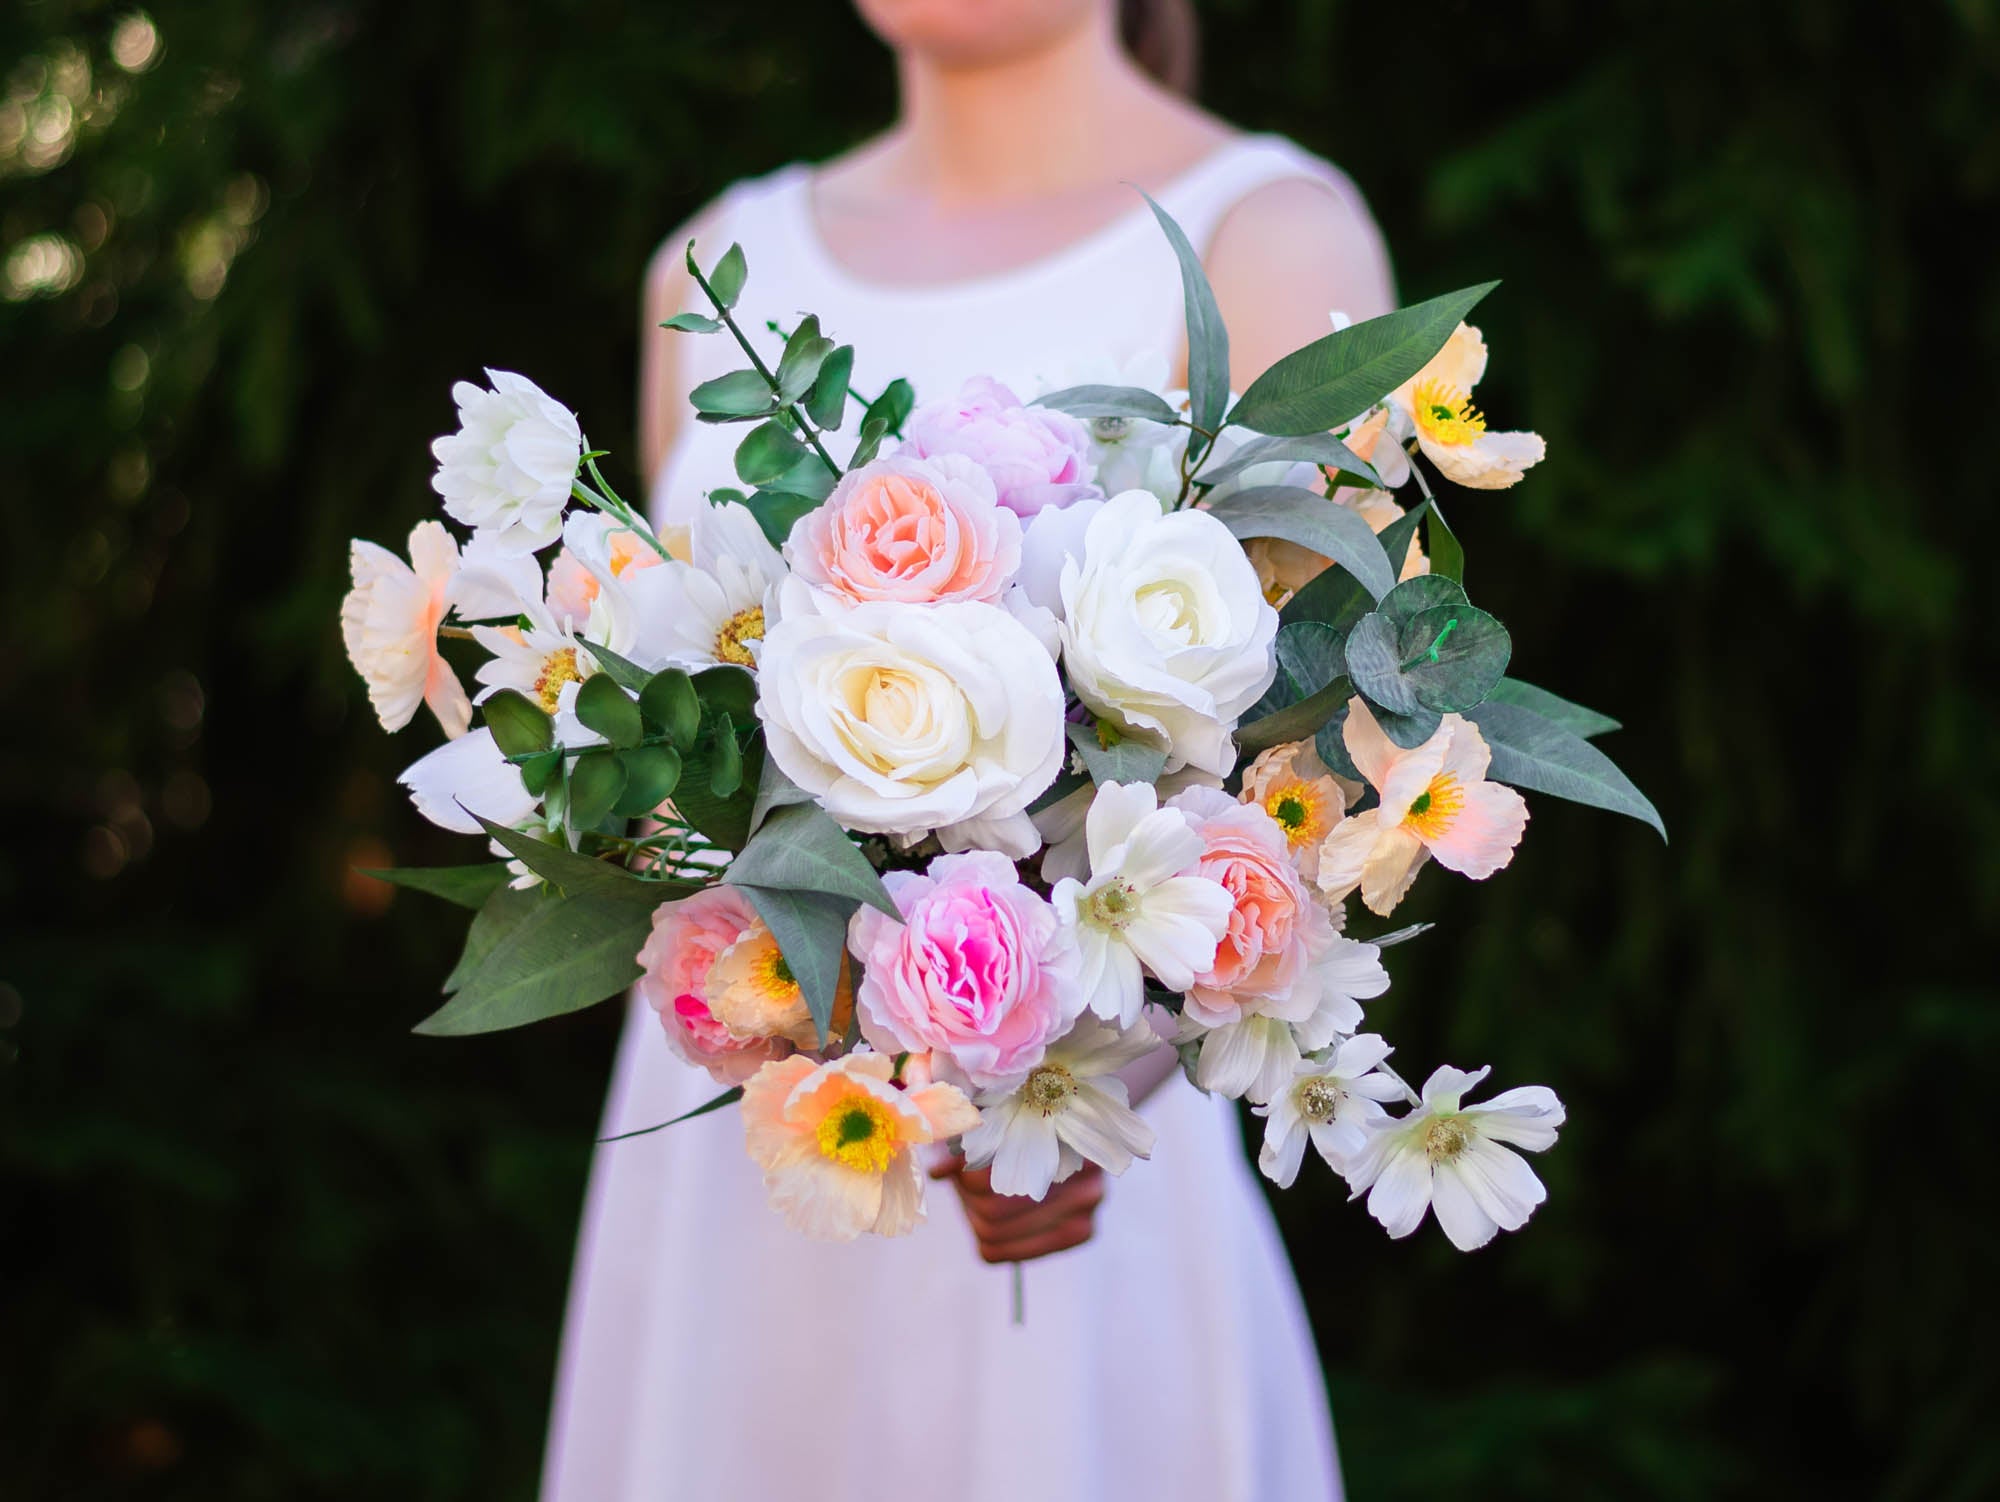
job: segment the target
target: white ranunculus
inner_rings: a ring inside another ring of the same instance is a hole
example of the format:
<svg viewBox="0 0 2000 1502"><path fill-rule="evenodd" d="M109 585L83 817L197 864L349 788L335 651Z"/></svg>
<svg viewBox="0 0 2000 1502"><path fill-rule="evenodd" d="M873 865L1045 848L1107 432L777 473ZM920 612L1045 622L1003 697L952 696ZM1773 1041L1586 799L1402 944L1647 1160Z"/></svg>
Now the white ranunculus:
<svg viewBox="0 0 2000 1502"><path fill-rule="evenodd" d="M582 434L575 415L519 374L488 369L491 391L467 382L455 383L452 393L460 414L460 430L435 440L431 448L440 465L432 481L448 516L493 538L497 551L514 556L536 551L560 537L563 513L582 454Z"/></svg>
<svg viewBox="0 0 2000 1502"><path fill-rule="evenodd" d="M934 829L950 844L954 825L977 820L984 840L1031 851L1040 844L1024 809L1056 777L1065 753L1064 698L1054 663L1030 630L1002 608L973 601L936 606L874 601L847 609L787 608L764 640L759 666L759 710L770 756L846 828L914 839Z"/></svg>
<svg viewBox="0 0 2000 1502"><path fill-rule="evenodd" d="M1279 622L1242 547L1221 522L1201 511L1161 512L1158 500L1146 491L1129 491L1108 500L1085 529L1082 559L1068 558L1061 573L1063 659L1076 694L1089 708L1143 740L1166 747L1169 769L1191 765L1220 776L1229 773L1235 756L1231 736L1240 715L1260 698L1275 677L1273 644Z"/></svg>

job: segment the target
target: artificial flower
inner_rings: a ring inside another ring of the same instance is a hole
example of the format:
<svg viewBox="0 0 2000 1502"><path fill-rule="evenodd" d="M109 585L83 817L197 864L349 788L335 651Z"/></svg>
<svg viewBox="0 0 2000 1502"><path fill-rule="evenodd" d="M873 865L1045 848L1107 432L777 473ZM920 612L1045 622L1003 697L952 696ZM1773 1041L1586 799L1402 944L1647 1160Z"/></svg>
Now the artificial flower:
<svg viewBox="0 0 2000 1502"><path fill-rule="evenodd" d="M663 563L663 555L644 534L599 511L579 509L568 516L563 527L563 546L549 564L546 607L556 622L622 653L634 644L637 633L637 605L626 587L627 579Z"/></svg>
<svg viewBox="0 0 2000 1502"><path fill-rule="evenodd" d="M982 467L960 454L945 453L929 460L899 453L880 459L844 475L824 503L795 522L784 548L785 558L799 578L852 604L880 599L925 604L975 600L996 604L1020 563L1021 525L1018 516L998 504L992 479Z"/></svg>
<svg viewBox="0 0 2000 1502"><path fill-rule="evenodd" d="M1293 1079L1266 1104L1252 1109L1266 1121L1258 1168L1277 1185L1288 1188L1295 1182L1308 1141L1336 1171L1367 1144L1367 1128L1387 1116L1381 1102L1402 1099L1405 1089L1398 1080L1376 1068L1392 1049L1378 1034L1362 1034L1346 1039L1324 1060L1305 1058L1296 1063Z"/></svg>
<svg viewBox="0 0 2000 1502"><path fill-rule="evenodd" d="M1047 1050L1042 1061L1012 1090L983 1092L974 1098L982 1116L978 1125L965 1133L961 1146L969 1167L991 1166L991 1185L996 1193L1042 1199L1053 1183L1068 1178L1089 1161L1118 1176L1137 1158L1148 1158L1156 1137L1152 1127L1129 1106L1127 1087L1115 1072L1161 1046L1160 1039L1145 1027L1119 1031L1087 1017Z"/></svg>
<svg viewBox="0 0 2000 1502"><path fill-rule="evenodd" d="M1128 1029L1137 1021L1145 1002L1143 971L1148 970L1170 991L1183 991L1214 964L1217 943L1228 927L1234 905L1230 894L1212 878L1191 874L1205 847L1184 811L1158 807L1156 790L1148 784L1098 784L1084 820L1089 864L1088 882L1065 878L1054 883L1051 901L1076 938L1081 962L1081 987L1089 1010Z"/></svg>
<svg viewBox="0 0 2000 1502"><path fill-rule="evenodd" d="M443 524L429 520L416 526L409 537L410 564L374 543L354 539L350 553L352 585L341 607L342 632L347 654L366 685L371 702L385 730L396 731L409 723L419 702L427 703L449 738L464 735L470 722L470 702L455 673L437 649L438 629L448 609L450 587L459 567L459 550Z"/></svg>
<svg viewBox="0 0 2000 1502"><path fill-rule="evenodd" d="M731 1038L743 1044L779 1037L804 1050L819 1046L821 1038L800 986L769 927L760 918L747 925L731 943L717 955L703 982L702 997L711 1015ZM843 957L829 1029L836 1036L844 1032L851 1017L853 997L851 978Z"/></svg>
<svg viewBox="0 0 2000 1502"><path fill-rule="evenodd" d="M850 921L849 947L864 969L857 997L863 1035L877 1050L925 1055L935 1075L983 1089L1011 1087L1042 1061L1047 1046L1066 1031L1083 1008L1075 941L1050 904L1021 882L1011 859L990 850L937 856L924 872L889 872L882 881L903 918L899 921L865 904Z"/></svg>
<svg viewBox="0 0 2000 1502"><path fill-rule="evenodd" d="M404 770L397 780L407 788L417 812L434 824L457 833L480 834L482 830L474 814L508 828L522 823L534 813L538 800L526 791L517 767L509 763L494 741L490 730L482 726L433 750Z"/></svg>
<svg viewBox="0 0 2000 1502"><path fill-rule="evenodd" d="M1342 817L1349 801L1360 793L1359 784L1348 784L1326 767L1310 741L1274 745L1258 755L1243 774L1240 801L1262 807L1283 829L1292 859L1306 882L1312 882L1317 875L1320 844Z"/></svg>
<svg viewBox="0 0 2000 1502"><path fill-rule="evenodd" d="M449 516L489 537L504 554L519 555L536 551L557 539L583 449L581 431L575 415L518 373L487 370L491 391L465 381L454 384L453 395L461 417L458 432L436 439L431 448L440 465L432 482Z"/></svg>
<svg viewBox="0 0 2000 1502"><path fill-rule="evenodd" d="M1202 510L1163 513L1154 495L1131 490L1109 500L1085 529L1082 558L1067 557L1061 573L1062 657L1081 702L1140 739L1166 748L1169 768L1192 765L1222 777L1235 762L1231 734L1241 714L1259 699L1275 677L1276 611L1264 600L1254 569L1223 523Z"/></svg>
<svg viewBox="0 0 2000 1502"><path fill-rule="evenodd" d="M1421 450L1447 478L1467 488L1502 489L1516 484L1525 470L1545 457L1544 439L1532 432L1488 432L1484 417L1471 403L1471 390L1485 372L1488 352L1478 329L1461 322L1437 354L1389 397L1396 434L1413 433Z"/></svg>
<svg viewBox="0 0 2000 1502"><path fill-rule="evenodd" d="M956 397L919 404L904 424L905 439L899 451L922 459L953 453L972 460L991 476L1000 505L1022 517L1101 493L1095 485L1089 457L1089 437L1079 420L1048 408L1024 406L1009 388L983 376L966 382Z"/></svg>
<svg viewBox="0 0 2000 1502"><path fill-rule="evenodd" d="M760 922L754 908L738 888L720 882L654 909L650 934L636 957L643 970L635 989L658 1016L670 1047L683 1060L706 1070L719 1085L742 1084L765 1063L792 1053L793 1044L786 1038L738 1039L716 1018L704 998L706 983L717 958Z"/></svg>
<svg viewBox="0 0 2000 1502"><path fill-rule="evenodd" d="M624 592L632 599L636 624L632 659L648 671L671 665L694 671L719 664L755 668L768 627L773 593L786 574L784 562L746 506L732 503L697 506L688 534L689 561L667 560L659 567L629 572L620 577Z"/></svg>
<svg viewBox="0 0 2000 1502"><path fill-rule="evenodd" d="M1491 752L1474 724L1455 713L1444 714L1436 731L1422 744L1406 751L1391 742L1362 698L1351 699L1342 737L1355 765L1379 794L1378 806L1341 820L1322 844L1317 882L1329 899L1338 900L1359 886L1365 906L1379 915L1388 916L1406 893L1425 860L1434 856L1442 866L1474 879L1484 879L1508 864L1525 828L1529 812L1519 792L1485 779Z"/></svg>
<svg viewBox="0 0 2000 1502"><path fill-rule="evenodd" d="M982 602L923 606L889 602L817 609L810 592L793 580L781 617L763 644L758 707L771 759L848 829L893 834L908 843L931 831L977 820L980 837L1024 857L1040 843L1025 809L1059 772L1066 747L1063 694L1054 663L1034 634L1005 610Z"/></svg>
<svg viewBox="0 0 2000 1502"><path fill-rule="evenodd" d="M1422 1089L1422 1105L1404 1117L1371 1125L1365 1145L1348 1159L1344 1173L1355 1196L1368 1192L1368 1210L1396 1239L1412 1234L1430 1208L1456 1248L1469 1252L1489 1242L1498 1230L1517 1230L1547 1196L1545 1188L1528 1164L1510 1148L1539 1152L1553 1145L1566 1112L1553 1092L1542 1086L1517 1087L1480 1104L1461 1105L1462 1096L1486 1078L1488 1067L1470 1073L1445 1065L1434 1072Z"/></svg>
<svg viewBox="0 0 2000 1502"><path fill-rule="evenodd" d="M798 1231L817 1240L848 1241L867 1231L886 1236L906 1234L924 1219L922 1169L912 1149L964 1132L978 1124L978 1113L962 1092L950 1084L935 1081L901 1091L893 1084L894 1064L881 1053L861 1051L821 1064L801 1054L766 1064L745 1083L741 1106L747 1150L762 1170L770 1203Z"/></svg>

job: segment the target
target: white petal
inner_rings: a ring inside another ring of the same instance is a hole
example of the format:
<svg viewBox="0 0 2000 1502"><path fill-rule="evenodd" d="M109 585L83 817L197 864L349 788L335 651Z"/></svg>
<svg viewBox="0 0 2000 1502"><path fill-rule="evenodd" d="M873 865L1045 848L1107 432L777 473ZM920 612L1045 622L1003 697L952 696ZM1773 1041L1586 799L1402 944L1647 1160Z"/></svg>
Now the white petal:
<svg viewBox="0 0 2000 1502"><path fill-rule="evenodd" d="M1496 1223L1480 1204L1459 1172L1460 1162L1444 1163L1437 1168L1433 1188L1433 1205L1440 1225L1454 1245L1461 1251L1471 1251L1486 1244L1496 1234Z"/></svg>
<svg viewBox="0 0 2000 1502"><path fill-rule="evenodd" d="M1406 1237L1417 1228L1431 1202L1432 1178L1430 1166L1421 1149L1413 1146L1392 1151L1368 1195L1368 1210L1394 1238Z"/></svg>

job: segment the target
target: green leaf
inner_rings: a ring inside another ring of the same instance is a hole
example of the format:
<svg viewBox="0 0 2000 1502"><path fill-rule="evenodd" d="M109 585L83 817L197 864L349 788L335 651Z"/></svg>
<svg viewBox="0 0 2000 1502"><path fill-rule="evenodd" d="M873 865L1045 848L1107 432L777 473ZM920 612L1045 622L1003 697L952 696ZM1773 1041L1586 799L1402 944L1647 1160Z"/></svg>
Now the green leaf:
<svg viewBox="0 0 2000 1502"><path fill-rule="evenodd" d="M1229 422L1264 434L1297 435L1324 432L1358 416L1420 370L1438 352L1467 312L1496 285L1497 281L1465 289L1334 332L1279 360L1252 383L1229 413Z"/></svg>
<svg viewBox="0 0 2000 1502"><path fill-rule="evenodd" d="M531 900L480 960L466 972L452 1000L415 1027L418 1034L456 1036L510 1028L581 1009L624 991L642 972L635 956L651 932L651 914L667 890L663 886L639 899L612 898L598 892L563 895L550 891L522 894Z"/></svg>
<svg viewBox="0 0 2000 1502"><path fill-rule="evenodd" d="M760 489L747 498L745 504L766 537L776 547L782 548L799 518L815 510L820 503L813 497Z"/></svg>
<svg viewBox="0 0 2000 1502"><path fill-rule="evenodd" d="M1097 783L1155 783L1163 771L1166 758L1165 749L1122 735L1107 746L1100 739L1099 726L1070 723L1067 727L1068 737L1082 758L1091 780Z"/></svg>
<svg viewBox="0 0 2000 1502"><path fill-rule="evenodd" d="M640 817L651 813L674 792L681 774L682 759L678 751L669 746L643 746L621 752L618 758L625 775L625 787L611 810L615 815L627 818Z"/></svg>
<svg viewBox="0 0 2000 1502"><path fill-rule="evenodd" d="M888 424L881 418L872 414L871 408L871 414L865 417L859 431L856 446L848 462L849 471L862 467L873 460L884 438L890 430Z"/></svg>
<svg viewBox="0 0 2000 1502"><path fill-rule="evenodd" d="M1402 672L1401 640L1393 623L1383 615L1371 611L1356 621L1347 634L1345 645L1346 667L1355 687L1376 706L1406 717L1422 710L1414 687Z"/></svg>
<svg viewBox="0 0 2000 1502"><path fill-rule="evenodd" d="M682 776L673 799L677 813L691 826L719 849L739 851L750 836L750 818L756 795L750 786L740 787L728 797L717 797L711 790L713 747L705 742L683 755ZM752 759L761 755L761 741L752 741Z"/></svg>
<svg viewBox="0 0 2000 1502"><path fill-rule="evenodd" d="M697 413L706 416L728 418L759 416L775 410L773 393L765 378L753 370L738 370L703 382L692 389L689 399Z"/></svg>
<svg viewBox="0 0 2000 1502"><path fill-rule="evenodd" d="M659 327L676 331L694 333L712 333L723 327L718 320L696 312L688 311L676 314L661 323Z"/></svg>
<svg viewBox="0 0 2000 1502"><path fill-rule="evenodd" d="M1358 514L1313 491L1289 486L1268 486L1240 491L1215 501L1208 510L1238 538L1272 537L1292 542L1339 564L1378 600L1394 586L1397 574L1375 533Z"/></svg>
<svg viewBox="0 0 2000 1502"><path fill-rule="evenodd" d="M768 421L752 429L737 447L734 462L737 475L747 484L760 485L783 474L810 452L794 434L775 421Z"/></svg>
<svg viewBox="0 0 2000 1502"><path fill-rule="evenodd" d="M781 807L810 803L812 799L811 795L791 781L777 764L775 759L767 755L764 761L750 817L752 834L762 826L771 812Z"/></svg>
<svg viewBox="0 0 2000 1502"><path fill-rule="evenodd" d="M1308 582L1280 612L1281 623L1314 618L1345 630L1375 603L1354 577L1342 570L1327 570ZM1386 557L1400 565L1428 503L1421 503L1388 525L1377 537Z"/></svg>
<svg viewBox="0 0 2000 1502"><path fill-rule="evenodd" d="M1327 720L1351 698L1352 690L1346 677L1337 677L1313 693L1273 713L1239 727L1235 737L1240 762L1247 761L1270 747L1294 741L1313 739Z"/></svg>
<svg viewBox="0 0 2000 1502"><path fill-rule="evenodd" d="M1464 550L1434 503L1430 512L1429 524L1426 528L1431 571L1462 583L1464 574Z"/></svg>
<svg viewBox="0 0 2000 1502"><path fill-rule="evenodd" d="M1399 632L1419 614L1436 606L1467 603L1465 592L1457 581L1443 575L1432 573L1413 577L1397 584L1377 605L1377 609Z"/></svg>
<svg viewBox="0 0 2000 1502"><path fill-rule="evenodd" d="M799 401L813 385L821 368L834 350L833 342L821 335L817 315L807 315L787 340L775 373L780 401L787 404Z"/></svg>
<svg viewBox="0 0 2000 1502"><path fill-rule="evenodd" d="M613 746L621 748L636 745L644 736L644 727L639 707L608 673L592 675L579 686L574 706L577 717L585 727L596 732Z"/></svg>
<svg viewBox="0 0 2000 1502"><path fill-rule="evenodd" d="M864 413L864 421L880 420L887 431L898 437L902 436L902 427L913 409L915 400L914 388L906 379L899 377L889 383L875 401L869 404Z"/></svg>
<svg viewBox="0 0 2000 1502"><path fill-rule="evenodd" d="M1199 256L1176 221L1149 196L1142 193L1177 257L1183 286L1191 418L1194 425L1212 434L1219 429L1230 393L1228 336L1223 320ZM1317 424L1320 429L1331 428L1333 422Z"/></svg>
<svg viewBox="0 0 2000 1502"><path fill-rule="evenodd" d="M1430 607L1414 616L1398 633L1405 675L1421 705L1430 710L1465 713L1485 699L1504 673L1511 654L1511 636L1494 616L1461 602Z"/></svg>
<svg viewBox="0 0 2000 1502"><path fill-rule="evenodd" d="M733 308L738 300L747 276L747 262L740 244L733 243L723 255L707 278L710 291L722 308Z"/></svg>
<svg viewBox="0 0 2000 1502"><path fill-rule="evenodd" d="M1621 728L1620 722L1520 680L1502 678L1488 695L1489 700L1513 704L1539 715L1573 734L1585 739Z"/></svg>
<svg viewBox="0 0 2000 1502"><path fill-rule="evenodd" d="M554 735L552 718L517 690L502 689L485 700L481 707L485 722L492 732L495 743L504 756L524 755L546 750L553 744Z"/></svg>
<svg viewBox="0 0 2000 1502"><path fill-rule="evenodd" d="M755 680L749 672L735 665L718 665L693 674L693 683L705 716L714 718L726 715L738 723L749 724L754 722L756 693Z"/></svg>
<svg viewBox="0 0 2000 1502"><path fill-rule="evenodd" d="M854 348L850 345L842 345L833 349L825 358L804 401L805 411L811 422L822 431L830 432L838 429L843 421L854 359Z"/></svg>
<svg viewBox="0 0 2000 1502"><path fill-rule="evenodd" d="M805 801L771 808L724 875L732 884L814 892L867 903L892 916L901 917L874 868L848 834L817 805Z"/></svg>
<svg viewBox="0 0 2000 1502"><path fill-rule="evenodd" d="M1320 622L1297 622L1281 627L1276 637L1275 651L1279 666L1291 682L1296 696L1302 698L1317 692L1345 672L1343 645L1344 632Z"/></svg>
<svg viewBox="0 0 2000 1502"><path fill-rule="evenodd" d="M701 706L693 680L685 670L670 666L653 675L640 690L639 707L643 715L657 725L678 745L684 747L691 745L698 732Z"/></svg>
<svg viewBox="0 0 2000 1502"><path fill-rule="evenodd" d="M356 868L360 874L395 885L430 894L465 908L477 910L510 879L505 861L446 867L401 867L380 869Z"/></svg>
<svg viewBox="0 0 2000 1502"><path fill-rule="evenodd" d="M741 788L744 780L741 755L731 717L725 713L717 716L715 740L709 764L709 790L717 798L729 798Z"/></svg>
<svg viewBox="0 0 2000 1502"><path fill-rule="evenodd" d="M524 787L531 796L540 797L545 793L552 780L558 780L564 760L564 751L560 748L554 748L520 763L519 770Z"/></svg>
<svg viewBox="0 0 2000 1502"><path fill-rule="evenodd" d="M1345 442L1329 433L1315 433L1301 436L1260 437L1244 443L1227 462L1213 469L1202 469L1197 478L1205 485L1219 485L1260 464L1309 462L1324 467L1330 467L1352 476L1371 488L1381 488L1381 479L1372 466L1355 455Z"/></svg>
<svg viewBox="0 0 2000 1502"><path fill-rule="evenodd" d="M1336 707L1314 736L1314 747L1322 762L1333 771L1358 782L1365 781L1353 762L1344 740L1344 730L1352 698Z"/></svg>
<svg viewBox="0 0 2000 1502"><path fill-rule="evenodd" d="M666 1128L713 1112L735 1103L745 1094L741 1085L726 1089L706 1102L688 1111L653 1126L620 1133L597 1139L598 1144L614 1142L652 1133Z"/></svg>
<svg viewBox="0 0 2000 1502"><path fill-rule="evenodd" d="M615 752L603 748L586 752L577 758L570 772L568 825L572 830L583 831L592 829L608 816L624 790L626 774Z"/></svg>
<svg viewBox="0 0 2000 1502"><path fill-rule="evenodd" d="M618 864L573 852L559 844L552 844L480 817L478 822L488 835L556 890L578 895L597 894L623 900L659 901L692 889L685 884L650 880L635 875Z"/></svg>
<svg viewBox="0 0 2000 1502"><path fill-rule="evenodd" d="M441 988L448 994L457 991L501 941L533 910L543 893L543 889L518 889L504 884L493 891L475 914L468 928L460 957Z"/></svg>
<svg viewBox="0 0 2000 1502"><path fill-rule="evenodd" d="M619 686L636 693L644 686L651 675L646 670L608 648L587 640L581 640L579 644L586 648L597 661L602 669Z"/></svg>
<svg viewBox="0 0 2000 1502"><path fill-rule="evenodd" d="M785 495L803 497L816 504L830 494L838 478L816 451L808 449L791 467L763 483L763 492L779 492Z"/></svg>
<svg viewBox="0 0 2000 1502"><path fill-rule="evenodd" d="M858 903L818 892L769 888L733 882L747 896L773 934L823 1040L828 1036L846 947L847 925Z"/></svg>
<svg viewBox="0 0 2000 1502"><path fill-rule="evenodd" d="M1518 704L1492 698L1466 714L1487 740L1492 753L1489 775L1497 781L1632 817L1653 827L1665 839L1665 826L1654 806L1610 759L1580 736Z"/></svg>
<svg viewBox="0 0 2000 1502"><path fill-rule="evenodd" d="M1048 407L1080 419L1118 418L1172 425L1179 423L1179 413L1158 394L1143 388L1100 385L1086 385L1067 388L1038 397L1030 404Z"/></svg>

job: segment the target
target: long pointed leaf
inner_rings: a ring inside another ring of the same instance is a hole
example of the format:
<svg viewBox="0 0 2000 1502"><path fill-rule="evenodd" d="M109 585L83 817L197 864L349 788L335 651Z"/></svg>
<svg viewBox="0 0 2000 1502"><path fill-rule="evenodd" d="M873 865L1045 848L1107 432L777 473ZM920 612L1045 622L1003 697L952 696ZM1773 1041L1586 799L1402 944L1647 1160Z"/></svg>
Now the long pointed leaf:
<svg viewBox="0 0 2000 1502"><path fill-rule="evenodd" d="M1148 195L1142 193L1177 257L1183 285L1187 346L1188 384L1192 422L1211 434L1218 430L1228 400L1230 372L1227 331L1200 258L1177 222Z"/></svg>
<svg viewBox="0 0 2000 1502"><path fill-rule="evenodd" d="M1270 537L1289 541L1328 558L1347 570L1378 600L1396 584L1396 571L1373 530L1358 514L1313 491L1290 486L1266 486L1244 490L1215 501L1209 509L1238 538Z"/></svg>
<svg viewBox="0 0 2000 1502"><path fill-rule="evenodd" d="M434 895L461 907L477 910L510 879L505 862L491 862L482 864L444 867L401 867L380 869L356 868L358 873L381 881Z"/></svg>
<svg viewBox="0 0 2000 1502"><path fill-rule="evenodd" d="M654 903L608 899L602 894L559 895L545 890L467 975L449 1002L414 1028L419 1033L438 1036L471 1034L506 1029L582 1009L621 992L642 973L636 956L650 931Z"/></svg>
<svg viewBox="0 0 2000 1502"><path fill-rule="evenodd" d="M1478 726L1492 750L1490 774L1495 780L1632 817L1653 827L1665 840L1665 826L1654 806L1610 759L1582 738L1518 704L1489 699L1465 716Z"/></svg>
<svg viewBox="0 0 2000 1502"><path fill-rule="evenodd" d="M829 1035L845 948L848 922L859 904L851 900L811 891L776 889L733 881L729 883L744 892L772 932L787 965L798 985L822 1039Z"/></svg>
<svg viewBox="0 0 2000 1502"><path fill-rule="evenodd" d="M867 903L893 917L901 917L875 870L845 831L814 803L800 802L770 808L758 828L729 867L726 879L733 884L814 892Z"/></svg>
<svg viewBox="0 0 2000 1502"><path fill-rule="evenodd" d="M1204 484L1219 485L1260 464L1306 462L1337 469L1372 487L1381 488L1381 480L1372 465L1356 456L1345 442L1329 433L1315 433L1301 436L1260 437L1243 444L1228 461L1211 470L1204 468L1197 478Z"/></svg>

